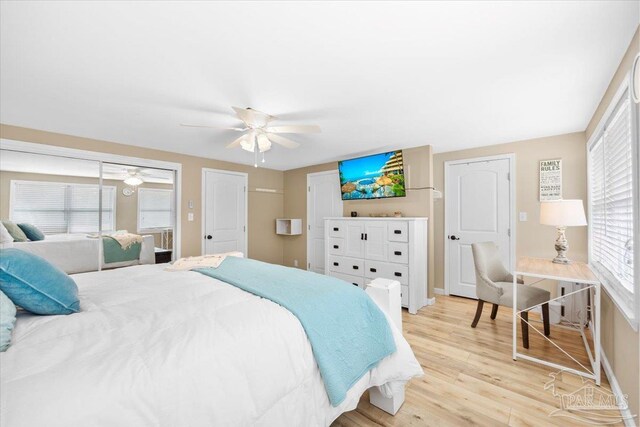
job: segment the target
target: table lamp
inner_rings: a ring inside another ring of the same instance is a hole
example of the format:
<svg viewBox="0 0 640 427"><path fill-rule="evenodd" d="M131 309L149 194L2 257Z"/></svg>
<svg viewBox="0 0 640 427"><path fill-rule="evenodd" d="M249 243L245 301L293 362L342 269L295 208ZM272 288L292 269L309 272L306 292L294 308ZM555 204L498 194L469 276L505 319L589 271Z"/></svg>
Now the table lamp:
<svg viewBox="0 0 640 427"><path fill-rule="evenodd" d="M586 226L587 224L582 200L577 200L563 200L545 201L541 202L540 213L540 223L544 225L551 225L557 228L558 235L554 245L558 255L553 260L554 263L565 264L572 262L566 257L566 253L569 247L565 234L566 227L571 226Z"/></svg>

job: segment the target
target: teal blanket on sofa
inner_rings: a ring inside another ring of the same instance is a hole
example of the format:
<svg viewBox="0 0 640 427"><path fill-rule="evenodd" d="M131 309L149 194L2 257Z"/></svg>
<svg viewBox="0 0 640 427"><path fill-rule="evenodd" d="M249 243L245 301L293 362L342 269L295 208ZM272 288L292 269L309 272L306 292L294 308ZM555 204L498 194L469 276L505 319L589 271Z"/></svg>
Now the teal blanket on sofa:
<svg viewBox="0 0 640 427"><path fill-rule="evenodd" d="M378 364L380 360L396 351L396 346L387 319L378 307L363 290L339 279L302 270L236 257L227 257L218 268L206 268L195 270L200 273L215 278L258 296L268 299L284 307L299 319L310 341L331 404L336 407L345 399L347 391L367 372Z"/></svg>

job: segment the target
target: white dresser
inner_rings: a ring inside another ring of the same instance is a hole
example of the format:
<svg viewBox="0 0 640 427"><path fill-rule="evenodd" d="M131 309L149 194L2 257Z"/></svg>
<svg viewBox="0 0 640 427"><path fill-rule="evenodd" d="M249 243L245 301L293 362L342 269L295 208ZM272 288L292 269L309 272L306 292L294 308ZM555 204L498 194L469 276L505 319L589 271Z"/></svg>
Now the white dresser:
<svg viewBox="0 0 640 427"><path fill-rule="evenodd" d="M337 218L325 218L325 273L364 288L365 283L377 277L396 280L401 283L402 297L402 305L408 308L410 313L414 314L426 304L427 272L427 218L355 218L341 217Z"/></svg>

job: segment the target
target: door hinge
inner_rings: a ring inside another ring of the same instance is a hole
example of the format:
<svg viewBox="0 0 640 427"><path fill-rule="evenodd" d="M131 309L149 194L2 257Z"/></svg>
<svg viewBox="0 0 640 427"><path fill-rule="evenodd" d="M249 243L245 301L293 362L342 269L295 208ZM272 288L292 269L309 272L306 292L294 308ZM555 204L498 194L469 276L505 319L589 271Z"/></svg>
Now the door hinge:
<svg viewBox="0 0 640 427"><path fill-rule="evenodd" d="M311 230L311 226L309 223L308 228L309 232Z"/></svg>
<svg viewBox="0 0 640 427"><path fill-rule="evenodd" d="M309 270L311 265L309 262L308 264L308 268Z"/></svg>
<svg viewBox="0 0 640 427"><path fill-rule="evenodd" d="M507 175L507 180L510 181L511 179L510 172L508 172Z"/></svg>
<svg viewBox="0 0 640 427"><path fill-rule="evenodd" d="M246 232L246 226L247 225L243 226L243 231Z"/></svg>
<svg viewBox="0 0 640 427"><path fill-rule="evenodd" d="M308 192L312 191L311 190L311 188L309 185L308 187Z"/></svg>
<svg viewBox="0 0 640 427"><path fill-rule="evenodd" d="M247 189L246 185L245 187L244 185L244 191L246 194Z"/></svg>
<svg viewBox="0 0 640 427"><path fill-rule="evenodd" d="M508 228L507 233L510 238L511 236L511 230L512 229Z"/></svg>

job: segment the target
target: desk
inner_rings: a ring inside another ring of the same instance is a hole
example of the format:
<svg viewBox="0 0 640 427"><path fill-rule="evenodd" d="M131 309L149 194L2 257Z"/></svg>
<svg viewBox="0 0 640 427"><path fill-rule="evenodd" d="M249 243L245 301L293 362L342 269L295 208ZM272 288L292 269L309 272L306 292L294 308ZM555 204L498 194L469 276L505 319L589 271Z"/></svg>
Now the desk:
<svg viewBox="0 0 640 427"><path fill-rule="evenodd" d="M570 264L555 264L549 259L543 259L527 257L522 257L518 261L513 281L513 361L519 358L570 372L594 380L596 384L600 386L600 361L601 357L600 346L600 336L601 284L586 263L574 262ZM591 369L580 363L551 339L547 337L536 328L530 325L534 330L550 342L570 359L577 363L584 370L579 370L520 353L517 349L517 325L523 311L527 311L540 305L528 307L523 310L517 310L517 276L525 276L541 279L533 284L546 279L575 283L581 285L582 289L551 299L550 301L559 300L580 292L589 292L589 303L587 309L589 326L594 344L594 350L592 354L584 329L584 321L577 324L562 324L554 326L577 331L581 334L591 365Z"/></svg>

